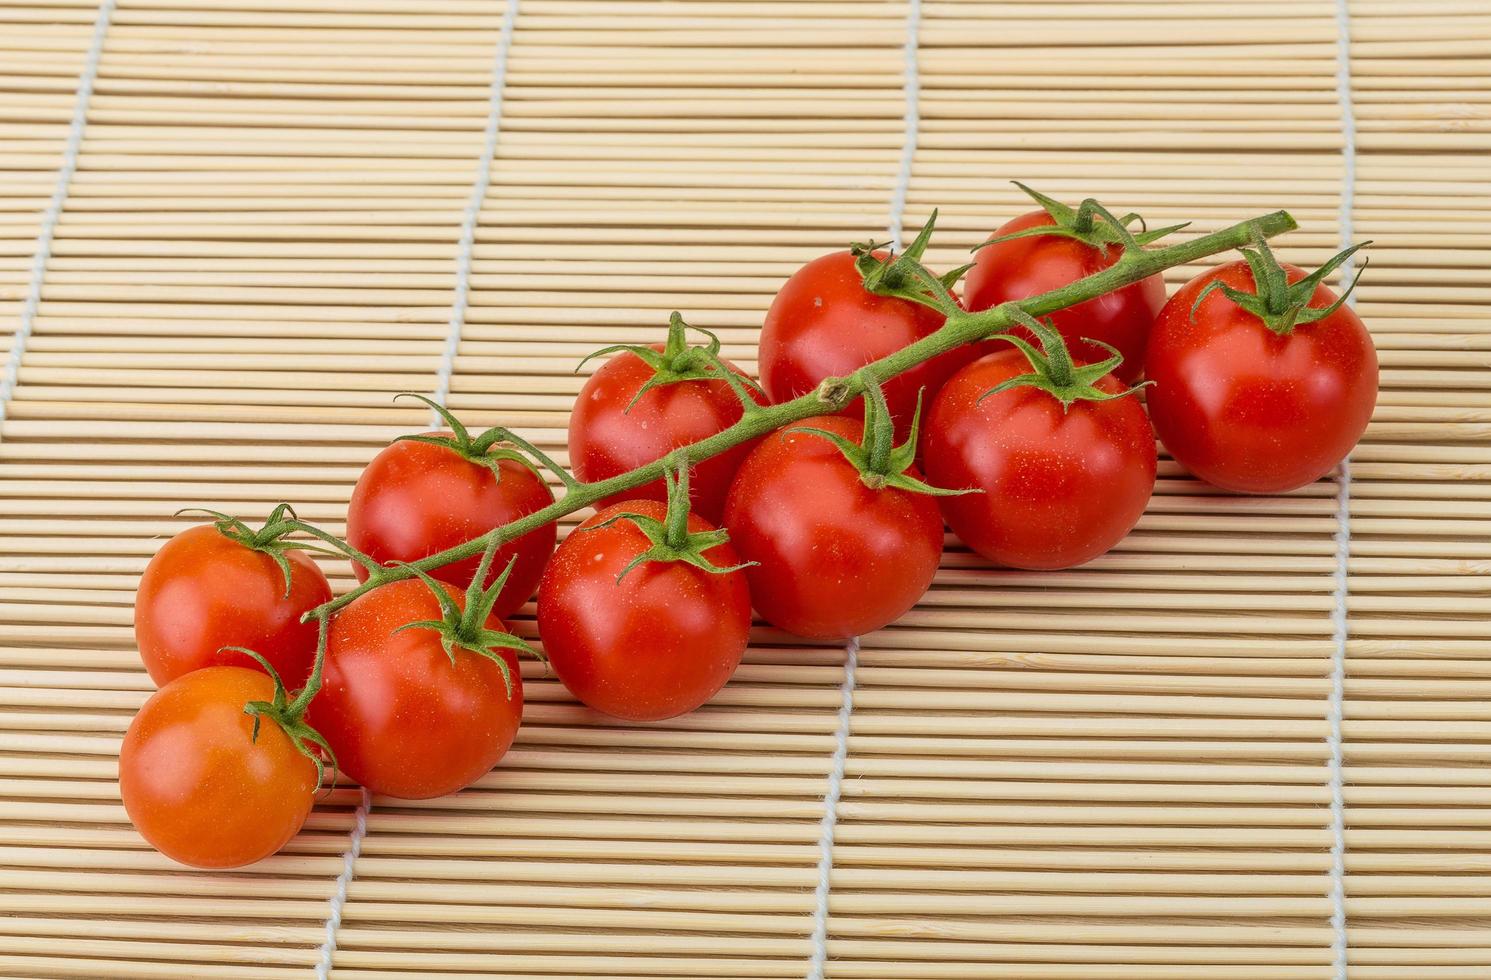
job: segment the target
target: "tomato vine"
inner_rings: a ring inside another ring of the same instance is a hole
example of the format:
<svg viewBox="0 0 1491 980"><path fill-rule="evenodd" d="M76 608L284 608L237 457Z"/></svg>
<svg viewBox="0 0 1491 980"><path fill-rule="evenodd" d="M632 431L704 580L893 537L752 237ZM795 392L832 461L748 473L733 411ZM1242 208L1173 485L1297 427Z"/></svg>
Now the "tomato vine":
<svg viewBox="0 0 1491 980"><path fill-rule="evenodd" d="M734 447L813 416L836 413L877 386L937 356L1124 287L1165 270L1235 248L1253 245L1298 227L1292 216L1280 210L1187 241L1159 248L1146 248L1158 233L1134 235L1124 226L1127 220L1113 217L1094 203L1085 202L1080 214L1086 235L1094 219L1114 226L1107 233L1122 253L1113 265L1071 284L1024 300L973 313L962 308L951 291L956 275L937 276L919 261L935 228L935 211L915 240L901 254L882 257L870 248L856 249L857 265L867 290L880 295L900 297L934 309L946 318L942 327L919 340L848 375L826 379L817 390L777 405L762 405L718 366L713 342L706 357L670 367L686 376L724 376L740 399L743 413L735 424L707 438L679 448L652 463L603 480L582 483L550 457L504 428L495 428L474 440L459 428L454 438L464 446L511 444L552 473L566 489L565 495L547 506L458 545L408 564L380 565L327 532L293 518L279 521L278 528L309 533L368 569L368 578L347 592L308 611L303 618L322 622L314 670L306 686L294 696L290 707L301 710L319 690L325 653L326 622L340 609L379 586L402 581L481 554L555 520L634 487L668 477ZM675 313L669 337L680 343L684 324Z"/></svg>

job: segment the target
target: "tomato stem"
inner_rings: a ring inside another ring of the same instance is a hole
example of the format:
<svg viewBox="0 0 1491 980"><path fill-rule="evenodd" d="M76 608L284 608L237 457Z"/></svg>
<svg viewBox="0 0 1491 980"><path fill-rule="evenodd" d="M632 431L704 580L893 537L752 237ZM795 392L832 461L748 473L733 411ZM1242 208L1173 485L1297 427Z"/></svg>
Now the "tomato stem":
<svg viewBox="0 0 1491 980"><path fill-rule="evenodd" d="M686 458L678 460L677 474L676 479L665 474L665 483L667 491L667 507L665 515L666 542L669 547L679 550L686 548L689 542L688 520L690 509L689 484L689 465Z"/></svg>
<svg viewBox="0 0 1491 980"><path fill-rule="evenodd" d="M291 532L310 527L299 520L289 503L281 503L272 510L261 530L255 531L239 518L204 508L186 508L176 512L176 516L186 513L204 513L214 518L214 526L220 534L250 549L266 554L275 562L283 577L285 584L284 597L288 598L293 587L292 572L286 553L290 550L326 551L308 542L285 540L284 536ZM340 541L323 532L312 530L315 536L327 538L341 547Z"/></svg>
<svg viewBox="0 0 1491 980"><path fill-rule="evenodd" d="M440 620L419 620L397 627L395 633L410 629L425 629L436 632L443 649L454 666L457 647L488 659L499 667L509 700L514 692L511 668L499 649L522 651L538 657L538 652L514 634L487 628L487 622L517 559L513 557L490 586L484 585L498 548L494 539L483 550L480 562L467 588L462 606L456 603L443 583L436 581L425 571L402 564L395 567L408 567L429 588L436 599L441 612Z"/></svg>
<svg viewBox="0 0 1491 980"><path fill-rule="evenodd" d="M894 439L894 424L880 384L871 381L867 383L863 397L864 403L864 420L863 441L867 454L868 472L880 477L889 476Z"/></svg>
<svg viewBox="0 0 1491 980"><path fill-rule="evenodd" d="M567 487L576 481L551 459L529 443L502 427L494 427L473 438L459 419L444 406L422 394L402 391L395 399L407 397L416 399L429 406L451 430L452 436L422 433L399 436L393 442L406 441L417 442L444 448L454 452L469 462L488 468L497 482L502 478L501 461L510 460L521 464L537 474L540 468L534 463L535 459L561 476ZM527 456L503 443L512 443L527 452Z"/></svg>
<svg viewBox="0 0 1491 980"><path fill-rule="evenodd" d="M622 568L615 579L619 583L635 568L648 562L685 562L712 574L730 573L758 563L750 562L724 567L715 565L704 553L730 540L728 532L719 528L697 532L690 531L689 465L686 456L676 451L664 458L673 466L663 472L667 501L663 522L649 515L633 512L620 512L598 523L578 528L577 533L597 530L624 520L633 524L648 540L650 547L637 555Z"/></svg>
<svg viewBox="0 0 1491 980"><path fill-rule="evenodd" d="M647 345L623 344L607 346L591 353L581 360L576 371L596 357L621 352L631 353L647 365L654 373L637 391L623 412L629 412L648 390L683 382L701 380L721 380L726 382L742 401L746 413L759 405L747 390L748 386L764 396L757 384L731 370L720 355L721 339L709 330L687 324L678 311L671 313L668 333L662 353ZM686 332L690 328L708 338L704 346L692 346L687 343Z"/></svg>
<svg viewBox="0 0 1491 980"><path fill-rule="evenodd" d="M881 280L871 284L873 270L883 264L870 253L861 254L859 264L868 289L879 294L901 296L943 312L947 321L938 330L844 378L829 378L819 389L789 401L745 412L739 422L705 439L680 448L669 456L605 480L567 485L568 493L552 504L466 542L407 565L377 568L363 583L309 612L306 617L329 615L374 588L475 556L493 544L508 543L535 529L619 493L662 478L682 460L692 465L813 415L839 411L850 400L865 393L868 384L893 378L939 355L1005 331L1020 322L1017 314L1032 318L1044 316L1138 282L1150 275L1295 229L1298 223L1286 211L1277 211L1163 248L1126 248L1115 264L1073 283L1022 301L977 312L964 311L950 296L951 285L903 255L892 258L914 274L891 290ZM936 215L922 231L929 237Z"/></svg>
<svg viewBox="0 0 1491 980"><path fill-rule="evenodd" d="M317 643L312 670L306 682L290 703L288 711L297 717L304 714L312 701L322 687L327 643L331 616L330 612L321 613L313 609L318 622Z"/></svg>
<svg viewBox="0 0 1491 980"><path fill-rule="evenodd" d="M1146 246L1188 226L1186 222L1150 230L1141 215L1132 211L1118 218L1094 198L1086 198L1076 210L1018 181L1012 183L1038 203L1051 219L1051 224L1038 225L990 239L975 246L974 251L994 244L1026 237L1059 236L1070 238L1105 252L1111 246L1119 246L1126 251ZM1137 221L1140 229L1136 235L1128 226Z"/></svg>
<svg viewBox="0 0 1491 980"><path fill-rule="evenodd" d="M856 443L837 433L815 426L796 426L786 431L806 433L826 440L835 445L846 460L859 472L861 481L868 488L875 491L892 488L914 493L941 496L961 495L975 490L951 490L931 486L907 472L914 465L923 392L919 390L907 440L899 446L894 445L895 426L879 384L866 371L864 394L864 421L860 443Z"/></svg>
<svg viewBox="0 0 1491 980"><path fill-rule="evenodd" d="M1253 249L1240 248L1254 280L1254 293L1236 289L1219 280L1211 281L1197 296L1189 313L1193 319L1201 303L1218 290L1229 300L1261 321L1269 330L1281 336L1289 336L1297 326L1316 322L1336 312L1351 296L1368 264L1364 261L1352 281L1334 302L1324 307L1311 307L1315 291L1327 276L1358 251L1372 242L1362 242L1340 251L1318 269L1291 285L1285 272L1264 238L1259 236Z"/></svg>
<svg viewBox="0 0 1491 980"><path fill-rule="evenodd" d="M245 654L258 662L271 679L273 686L272 701L253 701L245 703L243 711L253 718L251 740L257 741L262 719L267 718L280 727L296 749L314 764L317 776L316 785L319 791L325 780L325 762L330 761L333 767L337 766L335 754L324 738L303 719L314 693L319 690L321 666L324 659L325 621L323 617L314 678L314 689L310 682L291 702L278 672L263 656L248 648L237 646L229 646L221 648Z"/></svg>
<svg viewBox="0 0 1491 980"><path fill-rule="evenodd" d="M1135 393L1151 382L1144 382L1119 392L1111 392L1095 387L1097 383L1122 363L1122 354L1110 345L1084 337L1085 342L1108 350L1112 356L1098 363L1078 366L1074 362L1064 339L1049 320L1044 322L1026 315L1015 306L1008 311L1014 320L1031 331L1040 346L1039 351L1021 336L1013 334L997 334L992 339L1007 341L1023 353L1032 368L1031 372L1008 379L983 394L978 401L1011 389L1028 387L1043 391L1060 401L1064 412L1076 401L1107 401Z"/></svg>

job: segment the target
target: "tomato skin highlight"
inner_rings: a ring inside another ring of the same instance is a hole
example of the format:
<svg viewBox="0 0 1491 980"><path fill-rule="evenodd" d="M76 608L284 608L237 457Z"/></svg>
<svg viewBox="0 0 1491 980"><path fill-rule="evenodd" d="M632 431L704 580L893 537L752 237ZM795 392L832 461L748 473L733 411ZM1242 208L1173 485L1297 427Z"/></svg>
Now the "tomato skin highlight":
<svg viewBox="0 0 1491 980"><path fill-rule="evenodd" d="M511 671L513 690L510 700L498 665L485 656L457 647L453 664L434 630L420 628L394 632L410 622L441 619L439 603L427 585L413 578L378 587L349 603L333 620L329 631L323 688L312 702L306 719L330 744L344 773L376 793L404 799L425 799L447 795L466 787L490 771L510 747L522 719L523 691L518 662L510 650L500 650ZM445 583L440 583L464 610L464 594ZM495 615L487 620L488 629L503 631L502 624Z"/></svg>
<svg viewBox="0 0 1491 980"><path fill-rule="evenodd" d="M278 724L264 718L256 741L252 740L254 719L242 710L247 701L271 701L274 685L265 672L232 666L212 666L178 677L151 696L131 723L120 749L119 780L121 799L132 823L149 843L172 860L195 867L219 869L245 866L277 852L300 830L313 806L317 777L314 763L298 751Z"/></svg>
<svg viewBox="0 0 1491 980"><path fill-rule="evenodd" d="M288 686L302 685L311 672L317 639L317 624L300 622L301 614L333 598L329 584L317 564L301 550L285 553L291 569L291 586L287 597L284 574L271 556L239 543L209 524L190 527L170 539L149 562L138 585L133 626L141 657L153 681L160 686L192 671L215 665L234 665L260 671L260 665L242 653L220 650L227 645L250 648L268 660Z"/></svg>
<svg viewBox="0 0 1491 980"><path fill-rule="evenodd" d="M1059 288L1111 267L1122 254L1118 246L1103 249L1059 235L1040 235L984 246L977 251L974 265L964 281L966 309L979 312L1007 302L1018 301ZM1098 363L1111 355L1099 346L1082 342L1084 338L1107 343L1119 351L1124 360L1114 372L1121 381L1132 384L1144 371L1148 340L1154 320L1167 300L1163 276L1155 274L1136 283L1051 314L1051 318L1078 363ZM998 229L992 238L1055 222L1046 212L1039 210L1016 217ZM1031 339L1023 327L1009 331Z"/></svg>
<svg viewBox="0 0 1491 980"><path fill-rule="evenodd" d="M1331 471L1354 447L1371 419L1378 391L1378 359L1369 333L1356 313L1345 305L1318 322L1298 325L1284 337L1216 291L1190 315L1196 297L1209 282L1219 280L1245 293L1254 291L1253 275L1246 262L1236 260L1202 274L1181 288L1162 311L1151 340L1150 377L1156 383L1147 396L1154 427L1167 450L1187 471L1225 490L1250 493L1281 493L1309 484ZM1335 301L1335 292L1320 285L1308 305L1323 308ZM1290 284L1306 275L1296 266L1283 265Z"/></svg>
<svg viewBox="0 0 1491 980"><path fill-rule="evenodd" d="M473 463L450 448L412 441L397 441L378 453L360 476L348 506L346 541L380 563L416 561L454 546L550 505L555 498L544 480L528 467L507 458L498 462L500 478L485 465ZM485 583L489 585L514 557L514 568L494 610L497 617L511 616L532 596L558 535L552 521L499 548ZM479 556L432 570L432 576L464 590L477 570ZM368 571L354 561L353 568L359 581L367 581ZM449 432L433 432L428 435L449 436Z"/></svg>
<svg viewBox="0 0 1491 980"><path fill-rule="evenodd" d="M581 481L592 482L613 477L658 460L672 450L705 439L733 425L743 415L741 401L725 381L691 380L651 388L632 405L638 391L655 375L653 369L633 353L621 351L592 374L577 397L569 422L568 443L574 473ZM733 474L752 447L748 442L695 465L690 488L691 509L712 522L718 522ZM660 479L600 500L598 508L629 499L666 500L665 484ZM742 378L747 376L727 360L726 365ZM665 345L652 343L651 348L661 353ZM758 402L766 401L752 393Z"/></svg>
<svg viewBox="0 0 1491 980"><path fill-rule="evenodd" d="M743 572L711 573L685 562L647 562L630 569L618 584L616 577L630 561L652 544L632 522L622 519L606 527L596 526L620 513L633 512L664 521L667 506L647 499L613 504L585 521L561 545L547 569L539 590L538 625L548 660L565 687L588 707L632 722L662 720L690 712L712 698L733 675L748 644L751 621L749 593ZM727 542L703 552L708 560L722 569L741 563L735 551ZM712 524L691 513L688 530L695 533L713 530Z"/></svg>
<svg viewBox="0 0 1491 980"><path fill-rule="evenodd" d="M845 376L869 363L896 352L939 329L946 320L938 311L902 298L875 295L865 289L852 252L842 251L815 258L792 275L778 292L767 313L760 336L759 368L762 385L775 404L815 391L824 378ZM900 439L906 438L920 389L928 400L950 375L978 354L973 346L948 352L883 382L883 391ZM862 418L862 402L857 399L845 414Z"/></svg>
<svg viewBox="0 0 1491 980"><path fill-rule="evenodd" d="M859 472L830 441L810 433L793 431L798 425L823 429L857 442L862 435L863 422L843 416L818 416L767 436L741 466L729 495L724 521L737 552L746 560L760 563L745 570L755 610L773 625L808 639L844 639L875 631L900 617L923 596L931 583L943 551L943 529L935 498L891 487L874 491L863 483ZM920 478L914 466L906 474Z"/></svg>
<svg viewBox="0 0 1491 980"><path fill-rule="evenodd" d="M1154 435L1140 403L1132 396L1106 401L1075 401L1065 412L1057 398L1031 387L1019 387L982 398L994 386L1030 371L1029 361L1015 349L984 356L952 378L934 403L925 428L925 455L930 483L947 489L978 488L984 492L940 498L942 513L955 534L978 553L1003 565L1027 569L1058 569L1080 565L1107 552L1130 531L1141 516L1153 492L1157 463ZM1094 385L1106 392L1120 392L1124 387L1108 374Z"/></svg>

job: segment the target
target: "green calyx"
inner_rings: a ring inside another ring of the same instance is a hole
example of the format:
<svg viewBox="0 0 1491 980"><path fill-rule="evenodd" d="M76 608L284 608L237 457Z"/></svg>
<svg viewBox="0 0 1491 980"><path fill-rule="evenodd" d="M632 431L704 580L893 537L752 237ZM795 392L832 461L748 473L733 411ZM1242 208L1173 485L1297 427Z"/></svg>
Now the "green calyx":
<svg viewBox="0 0 1491 980"><path fill-rule="evenodd" d="M1040 344L1039 350L1023 338L1012 334L996 334L988 339L1009 341L1023 353L1031 365L1032 372L1006 380L983 394L979 401L998 393L1021 387L1031 387L1045 392L1058 400L1065 412L1076 401L1106 401L1131 395L1153 382L1146 381L1118 393L1103 391L1094 384L1122 363L1122 356L1115 348L1099 341L1083 338L1085 342L1104 348L1113 355L1107 359L1091 365L1079 366L1074 363L1064 339L1049 321L1042 322L1030 316L1013 303L1001 307L1011 319L1030 330Z"/></svg>
<svg viewBox="0 0 1491 980"><path fill-rule="evenodd" d="M947 314L961 310L951 291L972 265L965 265L938 277L924 267L921 261L935 228L938 213L935 208L915 239L898 254L890 253L882 257L876 253L889 247L889 243L866 242L853 244L851 250L865 289L874 294L904 298L935 308Z"/></svg>
<svg viewBox="0 0 1491 980"><path fill-rule="evenodd" d="M669 328L663 351L659 352L646 345L619 344L602 348L586 356L576 368L577 372L592 359L619 352L629 352L647 364L654 374L638 390L624 410L628 413L648 390L688 381L724 380L737 395L747 413L760 407L751 392L765 397L757 383L729 369L720 354L721 342L717 335L707 329L687 325L678 311L671 313ZM689 345L686 333L690 328L703 335L708 340L703 346Z"/></svg>
<svg viewBox="0 0 1491 980"><path fill-rule="evenodd" d="M690 514L688 463L686 458L679 457L663 475L667 492L667 508L662 522L648 515L632 512L619 513L604 521L577 530L594 531L625 519L635 525L649 541L650 547L631 560L618 574L616 580L618 584L632 569L649 562L683 562L713 574L723 574L740 570L758 563L748 562L730 566L717 566L706 557L705 552L730 540L724 528L692 533L687 525Z"/></svg>
<svg viewBox="0 0 1491 980"><path fill-rule="evenodd" d="M510 633L490 629L485 625L517 559L512 559L490 587L483 587L498 547L498 538L494 536L485 550L465 595L464 610L451 596L445 587L415 565L403 563L399 566L410 571L428 586L437 599L443 617L438 620L419 620L400 627L393 632L415 629L427 629L437 633L442 647L454 665L458 648L489 659L499 667L510 700L513 694L512 669L498 649L521 651L539 657L539 653L522 639Z"/></svg>
<svg viewBox="0 0 1491 980"><path fill-rule="evenodd" d="M810 426L796 426L786 431L807 433L830 441L857 470L864 485L875 491L892 488L914 493L938 496L951 496L980 491L974 490L956 490L934 487L908 474L915 460L922 396L919 391L908 438L898 446L894 444L895 427L879 383L870 374L864 374L864 426L859 444L836 433Z"/></svg>
<svg viewBox="0 0 1491 980"><path fill-rule="evenodd" d="M496 480L501 480L500 461L507 460L517 462L536 473L541 472L534 460L558 476L567 487L573 487L576 481L552 459L531 443L504 427L492 427L473 437L465 426L444 406L422 394L403 392L395 396L395 400L405 397L417 399L429 407L451 430L451 436L414 434L397 437L394 442L408 441L438 446L451 450L470 462L489 468Z"/></svg>
<svg viewBox="0 0 1491 980"><path fill-rule="evenodd" d="M289 503L281 503L274 508L263 527L257 532L237 517L202 508L188 508L177 512L177 516L188 513L204 513L214 518L214 526L220 533L243 546L269 555L276 563L282 573L285 583L284 597L288 598L292 588L292 570L287 557L288 552L296 550L349 559L361 565L371 573L376 573L383 567L377 561L340 538L299 519ZM286 535L296 532L307 534L325 544L288 539ZM315 610L308 610L300 617L303 623L316 616Z"/></svg>
<svg viewBox="0 0 1491 980"><path fill-rule="evenodd" d="M1094 198L1087 198L1074 209L1017 181L1013 183L1035 201L1051 218L1054 224L1030 227L988 240L975 247L974 251L993 244L1022 238L1055 235L1070 238L1104 251L1114 246L1127 250L1141 248L1188 226L1184 223L1149 230L1142 216L1133 212L1117 217ZM1138 221L1139 231L1134 233L1128 226Z"/></svg>
<svg viewBox="0 0 1491 980"><path fill-rule="evenodd" d="M205 514L214 518L214 527L224 536L250 549L266 554L275 561L283 576L285 584L284 597L288 598L292 588L292 570L286 555L289 550L314 551L327 554L341 554L320 547L309 542L286 540L285 536L291 532L304 530L310 526L299 520L290 504L281 502L272 510L262 528L255 530L239 518L204 508L188 508L177 511L176 516L191 513Z"/></svg>
<svg viewBox="0 0 1491 980"><path fill-rule="evenodd" d="M1281 336L1289 336L1297 326L1316 322L1336 312L1351 296L1367 266L1366 260L1341 296L1327 307L1309 306L1316 290L1327 276L1358 251L1372 243L1362 242L1339 252L1317 270L1292 284L1264 238L1260 234L1253 249L1240 248L1254 279L1255 291L1251 293L1236 289L1218 280L1210 282L1197 296L1190 311L1192 320L1202 302L1214 292L1221 292L1227 299L1262 321L1269 330Z"/></svg>
<svg viewBox="0 0 1491 980"><path fill-rule="evenodd" d="M312 698L320 686L319 667L322 660L326 638L326 622L323 618L318 645L317 661L318 669L312 680L293 700L289 697L278 673L266 659L251 649L230 645L220 649L244 653L259 663L273 681L274 689L271 701L255 701L245 703L243 712L253 717L251 740L257 742L262 720L267 718L282 729L296 749L314 764L317 775L316 785L318 792L325 782L326 759L336 766L335 754L323 736L304 721L304 715Z"/></svg>

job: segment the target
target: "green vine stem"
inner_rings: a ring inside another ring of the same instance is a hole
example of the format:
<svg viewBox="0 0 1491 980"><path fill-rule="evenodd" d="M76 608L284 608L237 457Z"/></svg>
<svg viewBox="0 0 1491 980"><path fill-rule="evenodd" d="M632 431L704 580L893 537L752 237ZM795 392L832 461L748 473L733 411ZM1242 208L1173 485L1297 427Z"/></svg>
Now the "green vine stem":
<svg viewBox="0 0 1491 980"><path fill-rule="evenodd" d="M815 391L778 405L762 406L742 395L742 418L727 429L634 470L600 481L569 485L567 494L548 506L466 542L407 565L379 566L362 584L307 613L305 619L326 617L374 588L481 554L493 543L504 544L542 526L613 495L659 479L683 462L691 465L810 416L839 412L872 384L881 383L943 353L1006 331L1020 322L1016 314L1037 318L1092 299L1168 269L1296 229L1297 223L1286 211L1277 211L1180 243L1156 249L1126 248L1114 265L1072 284L1019 302L977 312L964 311L947 291L930 286L942 281L911 258L905 275L881 276L866 288L925 304L947 315L944 325L932 334L845 377L828 379ZM904 254L887 260L886 267L908 260Z"/></svg>

